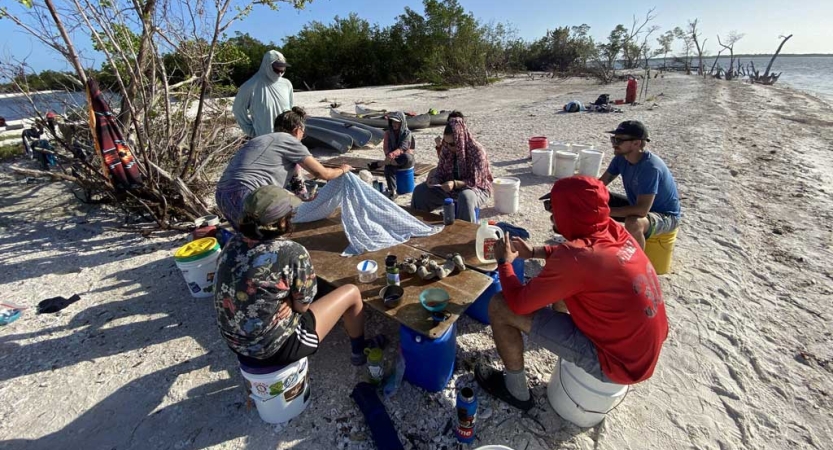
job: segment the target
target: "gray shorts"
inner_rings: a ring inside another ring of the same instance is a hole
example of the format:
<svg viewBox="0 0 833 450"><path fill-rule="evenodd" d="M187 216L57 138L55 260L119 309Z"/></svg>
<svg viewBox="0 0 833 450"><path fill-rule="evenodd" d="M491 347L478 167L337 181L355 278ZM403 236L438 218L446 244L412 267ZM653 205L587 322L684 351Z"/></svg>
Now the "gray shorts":
<svg viewBox="0 0 833 450"><path fill-rule="evenodd" d="M577 327L569 314L557 312L548 307L534 313L532 326L529 335L530 339L560 357L578 366L595 378L608 383L612 382L602 372L595 346Z"/></svg>
<svg viewBox="0 0 833 450"><path fill-rule="evenodd" d="M649 222L649 226L648 230L645 234L646 239L650 237L665 234L671 232L679 226L680 221L680 217L673 215L653 212L649 212L647 216Z"/></svg>

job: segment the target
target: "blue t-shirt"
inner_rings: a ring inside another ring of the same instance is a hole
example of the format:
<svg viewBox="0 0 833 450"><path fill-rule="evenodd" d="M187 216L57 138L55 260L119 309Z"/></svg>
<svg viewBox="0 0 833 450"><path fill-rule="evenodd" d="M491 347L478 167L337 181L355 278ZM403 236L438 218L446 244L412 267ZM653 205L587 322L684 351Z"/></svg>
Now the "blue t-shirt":
<svg viewBox="0 0 833 450"><path fill-rule="evenodd" d="M645 151L641 160L635 164L629 163L624 156L615 156L610 163L607 172L614 176L621 175L625 191L630 204L635 206L638 195L656 195L650 210L652 212L674 215L679 217L681 213L679 197L674 179L665 163L660 158L649 151Z"/></svg>

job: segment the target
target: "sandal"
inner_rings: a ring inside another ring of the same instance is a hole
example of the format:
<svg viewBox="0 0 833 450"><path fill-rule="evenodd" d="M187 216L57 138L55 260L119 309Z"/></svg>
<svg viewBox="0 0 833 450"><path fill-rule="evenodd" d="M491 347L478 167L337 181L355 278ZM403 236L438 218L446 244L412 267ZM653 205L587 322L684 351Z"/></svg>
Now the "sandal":
<svg viewBox="0 0 833 450"><path fill-rule="evenodd" d="M530 395L529 399L524 401L518 399L511 394L506 387L503 372L495 370L488 366L480 364L475 369L475 379L482 389L493 396L521 410L526 412L533 408L535 404L530 388Z"/></svg>

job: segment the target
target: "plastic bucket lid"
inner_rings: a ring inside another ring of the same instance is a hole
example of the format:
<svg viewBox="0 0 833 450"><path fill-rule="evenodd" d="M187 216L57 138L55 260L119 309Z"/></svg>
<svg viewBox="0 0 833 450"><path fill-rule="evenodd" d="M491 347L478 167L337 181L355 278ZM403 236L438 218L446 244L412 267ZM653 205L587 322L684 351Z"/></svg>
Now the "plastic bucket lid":
<svg viewBox="0 0 833 450"><path fill-rule="evenodd" d="M215 252L220 250L220 245L216 238L210 237L195 240L177 249L174 255L175 260L180 263L191 262L201 259Z"/></svg>

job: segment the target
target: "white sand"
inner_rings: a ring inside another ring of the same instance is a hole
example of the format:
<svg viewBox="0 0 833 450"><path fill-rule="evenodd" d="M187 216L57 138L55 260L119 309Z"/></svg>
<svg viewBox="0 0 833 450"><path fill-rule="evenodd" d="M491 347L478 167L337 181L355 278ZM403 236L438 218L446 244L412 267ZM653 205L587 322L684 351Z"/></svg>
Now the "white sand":
<svg viewBox="0 0 833 450"><path fill-rule="evenodd" d="M465 112L474 135L487 147L495 175L517 176L522 179L521 212L500 217L489 207L481 214L528 227L536 245L552 239L547 217L536 198L549 190L551 179L531 176L525 139L535 135L599 146L611 155L604 132L628 117L643 120L652 131L652 149L666 161L677 179L684 210L684 222L675 253L673 274L661 277L671 330L653 378L634 387L623 404L601 426L582 430L560 419L546 402L545 391L555 356L532 345L526 361L538 405L527 417L482 394L477 444L502 443L515 449L828 448L833 440L830 313L833 273L831 269L833 109L819 100L795 91L676 76L651 80L650 95L659 94L658 108L624 107L624 114L556 114L561 105L574 98L589 101L604 92L623 97L624 83L602 88L581 80L566 81L511 79L490 87L437 92L384 88L298 93L298 101L315 113L326 113L324 99L340 101L349 111L354 101L378 101L370 107L455 108ZM217 448L370 449L369 433L348 392L364 373L348 365L348 342L342 330L334 331L311 362L313 404L286 427L267 426L247 408L235 361L216 330L211 301L191 299L170 255L186 236L172 233L145 238L101 229L121 223L117 211L79 206L62 184L27 184L4 169L0 173L0 246L2 299L32 306L48 296L82 294L82 300L56 315L35 316L30 310L19 321L0 329L0 438L3 449ZM431 395L406 383L387 406L407 448L453 448L454 439L445 426L453 416L453 388ZM489 328L464 317L459 323L457 372L451 386L472 383L467 364L480 357L496 360ZM371 312L367 329L399 339L395 323ZM432 160L435 129L416 132L420 158ZM539 261L529 261L526 272L537 273ZM380 155L379 149L354 152L360 155ZM395 349L385 353L392 362Z"/></svg>

